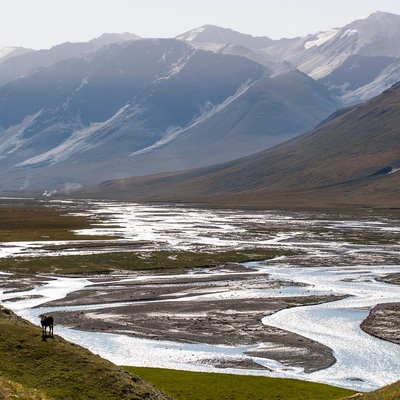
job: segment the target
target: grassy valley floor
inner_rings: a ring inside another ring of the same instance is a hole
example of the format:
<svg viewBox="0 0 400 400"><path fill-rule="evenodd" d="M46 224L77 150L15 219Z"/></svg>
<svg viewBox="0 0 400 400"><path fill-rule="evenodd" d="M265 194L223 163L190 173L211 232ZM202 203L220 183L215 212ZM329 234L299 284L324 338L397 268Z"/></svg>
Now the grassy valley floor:
<svg viewBox="0 0 400 400"><path fill-rule="evenodd" d="M177 400L252 400L256 399L265 400L329 400L340 399L355 393L348 390L321 384L289 379L270 378L253 376L193 372L148 368L124 367L129 371L159 387Z"/></svg>

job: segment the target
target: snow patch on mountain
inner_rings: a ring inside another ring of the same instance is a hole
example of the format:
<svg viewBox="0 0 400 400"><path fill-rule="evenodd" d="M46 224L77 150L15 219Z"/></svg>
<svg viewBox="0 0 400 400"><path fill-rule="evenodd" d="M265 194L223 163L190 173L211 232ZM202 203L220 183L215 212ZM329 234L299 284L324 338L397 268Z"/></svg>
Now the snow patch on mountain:
<svg viewBox="0 0 400 400"><path fill-rule="evenodd" d="M306 49L310 49L314 47L318 47L327 42L335 36L335 35L341 30L337 28L329 31L317 33L317 39L305 42L304 47Z"/></svg>
<svg viewBox="0 0 400 400"><path fill-rule="evenodd" d="M342 52L344 53L339 54L334 58L326 60L322 60L319 58L313 59L304 64L300 66L300 70L308 75L312 78L316 80L323 78L333 72L337 68L344 63L344 62L348 57L351 54L347 52Z"/></svg>
<svg viewBox="0 0 400 400"><path fill-rule="evenodd" d="M198 50L210 51L216 53L220 52L221 50L227 46L226 44L222 43L218 43L200 42L195 42L190 44L192 47Z"/></svg>
<svg viewBox="0 0 400 400"><path fill-rule="evenodd" d="M346 30L342 33L341 38L345 38L346 36L348 37L353 36L358 34L358 31L355 29L348 29Z"/></svg>
<svg viewBox="0 0 400 400"><path fill-rule="evenodd" d="M64 160L68 159L71 155L96 147L96 143L86 140L103 125L100 123L93 123L87 128L74 132L73 135L58 146L53 149L16 165L16 167L29 167L40 164L53 165Z"/></svg>
<svg viewBox="0 0 400 400"><path fill-rule="evenodd" d="M190 42L196 39L196 38L200 33L204 32L205 28L206 27L199 27L188 32L187 36L185 35L183 35L176 37L176 39L181 40L185 40Z"/></svg>
<svg viewBox="0 0 400 400"><path fill-rule="evenodd" d="M89 83L89 77L86 77L82 79L80 86L75 89L75 92L78 92L85 86Z"/></svg>
<svg viewBox="0 0 400 400"><path fill-rule="evenodd" d="M365 101L373 97L377 96L385 90L393 85L400 80L400 61L398 58L389 66L383 70L377 78L368 84L349 93L342 96L342 100L345 105L353 104L361 101Z"/></svg>
<svg viewBox="0 0 400 400"><path fill-rule="evenodd" d="M148 153L158 148L160 148L167 144L171 142L176 138L180 136L187 128L183 129L178 127L171 127L167 129L167 131L164 137L160 140L152 145L134 152L129 155L129 157L131 157L142 154Z"/></svg>
<svg viewBox="0 0 400 400"><path fill-rule="evenodd" d="M41 115L43 110L40 110L37 114L26 116L23 121L19 124L13 126L9 128L5 131L1 132L0 151L0 159L5 158L10 155L16 152L26 141L23 137L24 131Z"/></svg>
<svg viewBox="0 0 400 400"><path fill-rule="evenodd" d="M173 64L172 62L170 69L163 75L158 77L154 82L155 83L159 82L160 81L169 79L175 75L179 74L179 73L185 66L196 50L192 48L189 47L186 51L184 51L181 57L177 59ZM161 57L159 61L160 62L165 62L167 58L167 53L164 53Z"/></svg>
<svg viewBox="0 0 400 400"><path fill-rule="evenodd" d="M29 167L37 165L53 165L66 160L73 156L84 152L90 150L103 144L101 137L106 129L110 129L114 126L118 126L122 119L126 119L126 112L131 115L135 112L140 112L140 110L134 109L130 103L128 103L123 107L113 116L108 121L97 123L92 123L87 127L76 131L67 139L63 143L48 151L26 160L16 165L16 167Z"/></svg>
<svg viewBox="0 0 400 400"><path fill-rule="evenodd" d="M0 51L0 59L8 55L13 52L16 48L17 47L4 47L6 48L1 48Z"/></svg>

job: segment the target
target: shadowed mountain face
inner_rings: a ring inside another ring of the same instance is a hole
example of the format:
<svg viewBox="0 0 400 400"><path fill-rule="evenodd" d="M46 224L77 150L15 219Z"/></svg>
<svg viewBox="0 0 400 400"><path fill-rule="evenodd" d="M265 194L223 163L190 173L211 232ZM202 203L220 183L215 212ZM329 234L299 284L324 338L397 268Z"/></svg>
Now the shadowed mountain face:
<svg viewBox="0 0 400 400"><path fill-rule="evenodd" d="M338 100L322 86L301 72L272 62L262 63L237 54L230 47L229 54L197 49L183 41L172 39L149 40L145 39L106 45L94 51L70 58L34 71L25 77L8 82L0 88L0 177L4 189L36 188L53 190L67 185L92 184L107 179L200 167L245 156L284 141L310 129L339 107Z"/></svg>
<svg viewBox="0 0 400 400"><path fill-rule="evenodd" d="M400 148L399 144L400 108L400 82L382 94L363 105L340 111L309 133L300 136L276 147L242 159L216 166L179 173L105 182L92 190L91 195L128 198L132 200L158 200L193 201L247 205L303 206L312 205L374 205L398 207L400 196Z"/></svg>

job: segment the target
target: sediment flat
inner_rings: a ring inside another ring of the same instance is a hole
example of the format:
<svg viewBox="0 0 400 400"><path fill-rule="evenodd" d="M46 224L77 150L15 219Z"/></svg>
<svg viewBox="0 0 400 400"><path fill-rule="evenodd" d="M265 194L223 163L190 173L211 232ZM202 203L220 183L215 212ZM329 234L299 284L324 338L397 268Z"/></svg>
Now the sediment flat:
<svg viewBox="0 0 400 400"><path fill-rule="evenodd" d="M234 346L250 346L247 355L262 358L274 359L288 366L302 367L308 373L331 366L335 361L332 350L317 342L296 334L262 324L262 318L285 308L315 304L341 299L339 296L311 296L299 297L291 296L275 298L260 294L262 290L277 289L290 285L295 286L294 282L274 281L268 279L268 275L247 269L238 264L230 264L218 268L198 269L185 274L175 275L131 277L132 275L109 277L104 281L95 282L83 290L71 293L65 298L45 304L48 306L73 306L88 305L84 310L59 311L53 314L58 324L81 330L124 334L142 338L179 342ZM240 361L236 368L265 368L260 364ZM231 361L226 366L224 360L202 360L221 368L232 366Z"/></svg>

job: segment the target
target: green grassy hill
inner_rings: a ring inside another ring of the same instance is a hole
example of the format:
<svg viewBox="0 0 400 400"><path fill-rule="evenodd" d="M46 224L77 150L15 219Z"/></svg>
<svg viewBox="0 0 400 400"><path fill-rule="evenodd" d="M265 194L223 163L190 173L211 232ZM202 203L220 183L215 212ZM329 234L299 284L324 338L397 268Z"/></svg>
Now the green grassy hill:
<svg viewBox="0 0 400 400"><path fill-rule="evenodd" d="M371 393L367 393L359 394L355 396L351 397L351 396L341 400L400 400L400 381L395 383L384 387Z"/></svg>
<svg viewBox="0 0 400 400"><path fill-rule="evenodd" d="M40 327L32 324L18 317L10 311L0 306L0 399L55 400L139 400L143 399L164 400L172 399L146 382L83 348L79 346L68 342L56 335L42 340Z"/></svg>

